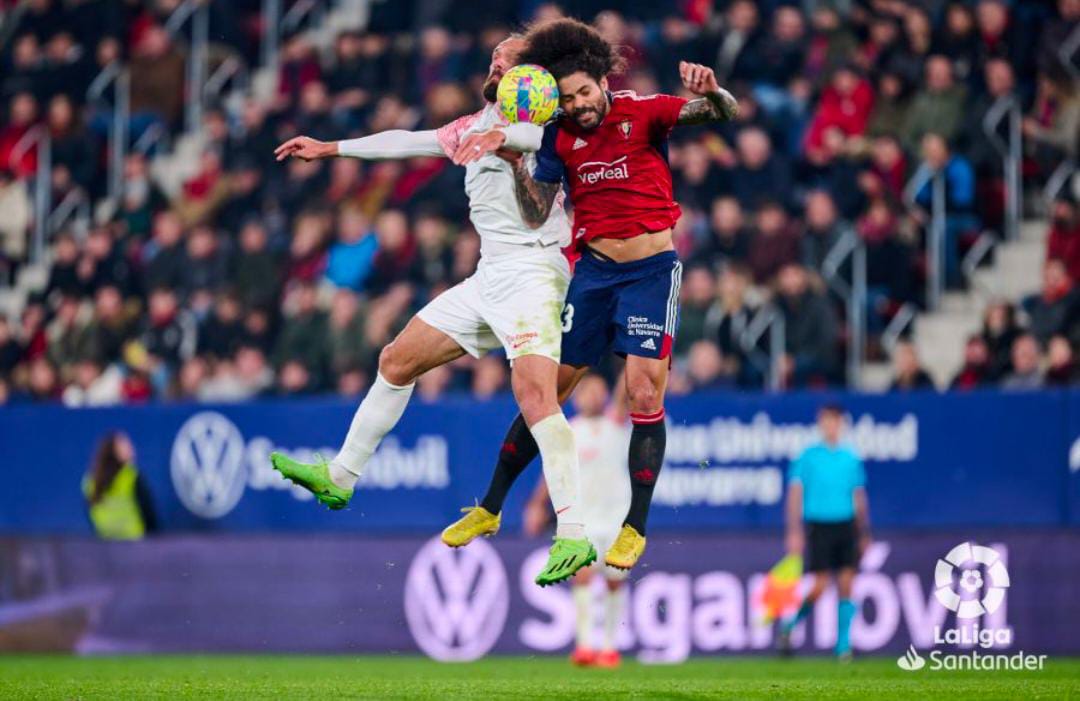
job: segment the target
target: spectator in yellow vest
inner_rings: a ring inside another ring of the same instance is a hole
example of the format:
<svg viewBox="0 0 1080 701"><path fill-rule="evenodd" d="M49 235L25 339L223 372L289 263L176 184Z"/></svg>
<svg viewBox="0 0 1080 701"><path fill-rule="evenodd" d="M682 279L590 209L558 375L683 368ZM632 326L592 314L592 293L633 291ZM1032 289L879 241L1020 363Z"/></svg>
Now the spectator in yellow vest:
<svg viewBox="0 0 1080 701"><path fill-rule="evenodd" d="M156 530L156 520L149 492L135 465L135 450L129 438L125 433L117 432L106 435L99 447L93 464L83 480L83 492L87 501L89 517L96 533L100 538L110 540L138 540Z"/></svg>

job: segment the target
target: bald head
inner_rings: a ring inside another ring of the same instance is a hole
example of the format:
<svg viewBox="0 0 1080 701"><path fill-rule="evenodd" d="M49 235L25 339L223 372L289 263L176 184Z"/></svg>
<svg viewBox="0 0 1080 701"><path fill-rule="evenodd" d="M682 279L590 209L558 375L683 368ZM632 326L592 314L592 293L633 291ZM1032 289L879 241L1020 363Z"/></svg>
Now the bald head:
<svg viewBox="0 0 1080 701"><path fill-rule="evenodd" d="M518 64L518 57L525 46L524 38L519 35L511 35L498 44L493 50L488 74L483 87L483 98L490 103L495 102L499 83L506 71Z"/></svg>

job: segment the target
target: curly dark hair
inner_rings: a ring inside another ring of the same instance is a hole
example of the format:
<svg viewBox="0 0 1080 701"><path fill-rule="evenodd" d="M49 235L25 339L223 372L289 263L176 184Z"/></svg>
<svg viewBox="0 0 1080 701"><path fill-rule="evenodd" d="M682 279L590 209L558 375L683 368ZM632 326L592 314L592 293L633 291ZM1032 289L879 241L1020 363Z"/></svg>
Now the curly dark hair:
<svg viewBox="0 0 1080 701"><path fill-rule="evenodd" d="M609 74L620 72L625 66L625 61L620 54L620 49L607 41L590 25L572 18L563 18L531 26L525 35L526 46L518 58L520 62L540 65L547 69L557 80L577 72L583 72L598 81Z"/></svg>

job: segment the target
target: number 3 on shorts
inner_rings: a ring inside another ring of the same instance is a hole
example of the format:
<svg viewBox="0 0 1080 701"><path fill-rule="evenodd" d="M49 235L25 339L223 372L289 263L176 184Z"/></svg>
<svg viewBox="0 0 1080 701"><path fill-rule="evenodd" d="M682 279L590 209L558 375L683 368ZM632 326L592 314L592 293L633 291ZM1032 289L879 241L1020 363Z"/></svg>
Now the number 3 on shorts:
<svg viewBox="0 0 1080 701"><path fill-rule="evenodd" d="M573 324L574 310L574 306L571 304L565 304L562 316L562 332L565 333L569 332L572 328Z"/></svg>

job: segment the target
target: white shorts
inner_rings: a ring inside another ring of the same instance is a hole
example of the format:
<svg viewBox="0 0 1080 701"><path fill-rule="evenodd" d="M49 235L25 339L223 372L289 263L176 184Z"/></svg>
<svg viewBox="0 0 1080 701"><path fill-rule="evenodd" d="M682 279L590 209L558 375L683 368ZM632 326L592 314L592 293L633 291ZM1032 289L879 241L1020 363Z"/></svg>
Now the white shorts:
<svg viewBox="0 0 1080 701"><path fill-rule="evenodd" d="M513 251L494 257L482 257L474 274L429 302L416 316L454 339L466 352L476 358L502 345L510 359L533 354L548 357L558 363L560 359L562 327L561 315L570 278L569 264L557 245L545 246L515 246Z"/></svg>

